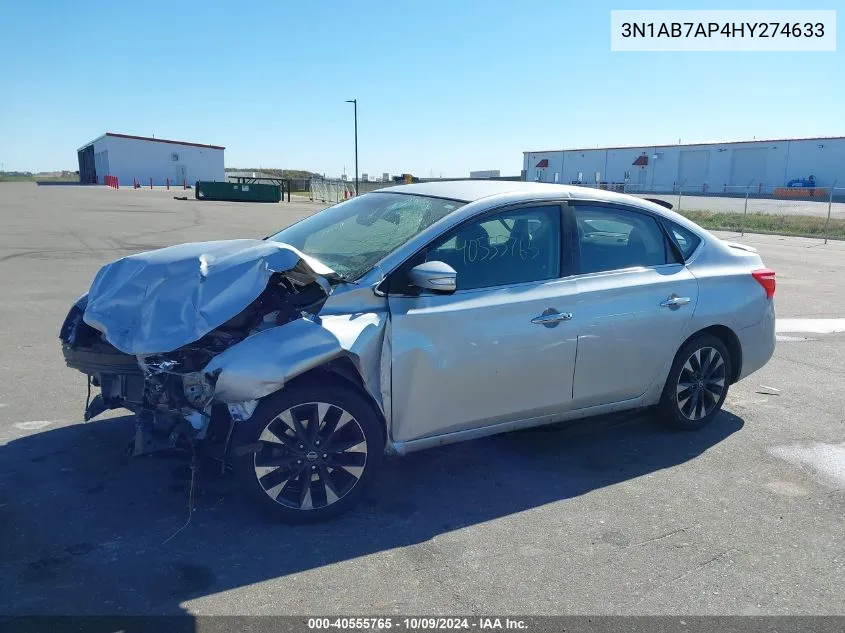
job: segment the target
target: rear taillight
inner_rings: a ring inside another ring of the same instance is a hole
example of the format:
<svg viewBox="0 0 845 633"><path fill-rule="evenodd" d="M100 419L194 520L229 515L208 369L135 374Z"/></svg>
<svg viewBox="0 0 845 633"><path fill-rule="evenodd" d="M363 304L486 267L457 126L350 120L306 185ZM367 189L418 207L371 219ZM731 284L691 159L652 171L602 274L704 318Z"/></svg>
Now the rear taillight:
<svg viewBox="0 0 845 633"><path fill-rule="evenodd" d="M775 293L776 287L776 283L775 272L769 269L760 269L752 272L752 276L765 290L767 299L772 299Z"/></svg>

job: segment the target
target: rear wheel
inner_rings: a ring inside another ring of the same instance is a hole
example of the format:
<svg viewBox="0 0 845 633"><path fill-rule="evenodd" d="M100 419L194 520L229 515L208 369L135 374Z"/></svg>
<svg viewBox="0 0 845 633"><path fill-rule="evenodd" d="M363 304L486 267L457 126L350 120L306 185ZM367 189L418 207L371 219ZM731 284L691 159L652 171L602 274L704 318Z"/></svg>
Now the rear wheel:
<svg viewBox="0 0 845 633"><path fill-rule="evenodd" d="M702 334L689 341L678 351L667 379L658 409L661 419L671 427L687 430L694 430L704 427L714 419L719 412L727 394L731 373L730 356L724 344L717 337L707 334Z"/></svg>
<svg viewBox="0 0 845 633"><path fill-rule="evenodd" d="M352 508L361 498L382 461L384 440L380 421L367 398L346 384L333 381L304 381L292 383L263 401L249 420L237 424L233 436L232 451L235 476L246 494L268 513L283 521L291 523L309 523L332 518Z"/></svg>

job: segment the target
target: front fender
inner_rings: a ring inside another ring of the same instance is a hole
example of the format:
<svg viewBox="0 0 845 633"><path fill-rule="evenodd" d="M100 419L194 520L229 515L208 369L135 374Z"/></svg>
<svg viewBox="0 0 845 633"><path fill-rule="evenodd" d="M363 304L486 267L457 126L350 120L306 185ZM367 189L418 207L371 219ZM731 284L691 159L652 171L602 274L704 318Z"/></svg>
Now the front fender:
<svg viewBox="0 0 845 633"><path fill-rule="evenodd" d="M213 400L229 404L257 400L277 391L293 378L342 356L348 356L361 376L362 382L383 412L380 379L380 365L386 318L383 314L366 313L362 314L325 316L318 320L301 318L284 325L261 331L252 335L213 358L203 370L204 375L217 374Z"/></svg>

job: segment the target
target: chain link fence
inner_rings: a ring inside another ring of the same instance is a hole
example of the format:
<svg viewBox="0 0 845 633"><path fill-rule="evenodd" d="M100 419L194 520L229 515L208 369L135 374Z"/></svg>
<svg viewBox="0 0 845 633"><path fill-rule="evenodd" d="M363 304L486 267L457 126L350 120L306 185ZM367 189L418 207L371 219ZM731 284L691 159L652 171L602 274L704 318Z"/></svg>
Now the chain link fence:
<svg viewBox="0 0 845 633"><path fill-rule="evenodd" d="M355 182L347 180L335 179L311 178L309 188L309 196L312 201L327 203L336 203L355 196ZM361 195L383 188L393 186L399 183L392 182L374 181L359 181L358 186L358 193Z"/></svg>
<svg viewBox="0 0 845 633"><path fill-rule="evenodd" d="M705 185L691 185L677 182L663 187L650 187L628 183L597 183L580 185L604 190L615 191L643 198L657 199L671 204L672 208L708 228L744 233L749 232L797 235L823 238L826 244L830 238L845 239L845 186L839 187L835 181L831 187L781 187L754 182L744 186L723 185L715 188Z"/></svg>
<svg viewBox="0 0 845 633"><path fill-rule="evenodd" d="M840 188L835 181L831 187L782 187L753 182L743 186L722 185L718 187L711 187L706 184L691 185L685 182L677 182L664 186L648 186L629 183L600 183L582 183L582 186L664 201L672 205L673 209L709 229L726 231L779 234L821 238L826 243L831 239L845 239L845 182ZM332 205L355 196L355 181L336 179L311 178L309 185L309 196L312 201ZM395 185L395 182L359 181L359 191L361 195L378 189Z"/></svg>
<svg viewBox="0 0 845 633"><path fill-rule="evenodd" d="M309 198L313 201L324 203L338 203L355 195L354 184L340 179L324 179L312 178L310 182Z"/></svg>

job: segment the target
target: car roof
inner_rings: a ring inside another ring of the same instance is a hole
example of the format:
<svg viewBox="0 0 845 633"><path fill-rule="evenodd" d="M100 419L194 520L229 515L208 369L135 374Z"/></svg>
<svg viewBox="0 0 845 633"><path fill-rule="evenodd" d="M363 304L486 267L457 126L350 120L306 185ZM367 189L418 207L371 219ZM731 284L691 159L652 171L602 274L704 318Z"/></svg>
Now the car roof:
<svg viewBox="0 0 845 633"><path fill-rule="evenodd" d="M662 205L640 197L597 188L571 185L518 181L467 179L468 180L437 181L388 187L373 191L369 195L381 193L394 193L434 197L470 203L497 196L503 196L513 201L523 198L552 199L568 198L606 202L614 202L638 207L675 222L688 229L701 235L710 235L707 231L675 211Z"/></svg>
<svg viewBox="0 0 845 633"><path fill-rule="evenodd" d="M371 193L395 193L445 198L469 203L488 197L505 194L524 194L528 196L557 197L604 200L620 200L640 202L641 199L607 190L589 187L535 182L468 179L469 180L438 181L388 187L376 190Z"/></svg>
<svg viewBox="0 0 845 633"><path fill-rule="evenodd" d="M373 193L380 192L439 197L465 202L472 202L486 197L508 193L548 193L555 192L565 194L567 189L584 189L555 184L517 181L469 179L467 180L439 181L395 186L377 190Z"/></svg>

